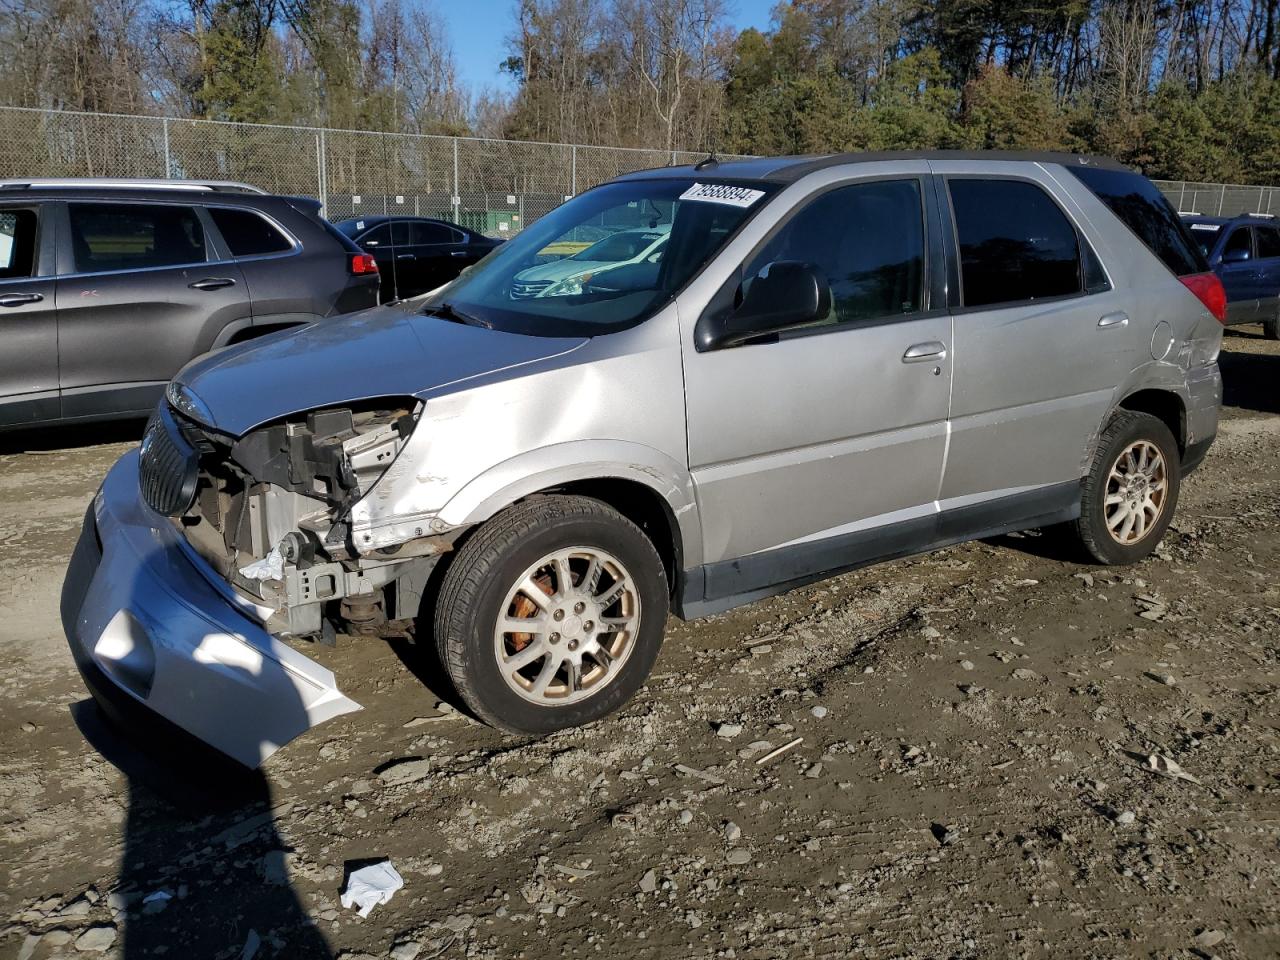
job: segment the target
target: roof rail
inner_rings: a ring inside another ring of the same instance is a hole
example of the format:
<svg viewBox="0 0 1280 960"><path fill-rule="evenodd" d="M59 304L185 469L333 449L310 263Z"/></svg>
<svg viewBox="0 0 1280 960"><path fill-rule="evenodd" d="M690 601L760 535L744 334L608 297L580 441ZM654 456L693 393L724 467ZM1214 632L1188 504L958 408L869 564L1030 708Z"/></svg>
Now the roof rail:
<svg viewBox="0 0 1280 960"><path fill-rule="evenodd" d="M169 179L69 177L65 178L20 178L0 179L0 190L73 188L153 189L237 193L266 194L266 190L249 184L230 181L213 181Z"/></svg>

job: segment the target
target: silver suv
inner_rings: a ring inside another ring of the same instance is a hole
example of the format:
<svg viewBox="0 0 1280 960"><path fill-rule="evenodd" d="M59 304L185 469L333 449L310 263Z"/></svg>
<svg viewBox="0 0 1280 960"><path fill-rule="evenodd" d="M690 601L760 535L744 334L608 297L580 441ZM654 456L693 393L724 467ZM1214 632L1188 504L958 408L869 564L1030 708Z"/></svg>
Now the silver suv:
<svg viewBox="0 0 1280 960"><path fill-rule="evenodd" d="M602 718L639 690L657 657L668 613L697 618L863 565L1005 531L1065 524L1099 563L1130 563L1150 554L1173 516L1181 478L1204 457L1217 427L1223 290L1169 205L1146 179L1110 162L1076 156L936 153L708 162L627 175L567 201L432 296L265 338L194 362L173 381L138 450L114 465L92 507L63 595L71 648L92 691L113 711L163 719L250 766L325 718L359 708L296 642L408 634L435 647L462 700L479 717L504 730L537 734ZM515 288L522 271L581 248L576 237L640 228L668 234L663 255L584 276L576 293L529 299Z"/></svg>

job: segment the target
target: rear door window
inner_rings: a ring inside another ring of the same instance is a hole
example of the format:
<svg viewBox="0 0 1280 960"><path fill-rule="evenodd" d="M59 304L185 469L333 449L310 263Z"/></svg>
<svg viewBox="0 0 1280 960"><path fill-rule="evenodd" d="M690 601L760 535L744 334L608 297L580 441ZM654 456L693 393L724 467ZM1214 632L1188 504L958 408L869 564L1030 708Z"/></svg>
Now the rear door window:
<svg viewBox="0 0 1280 960"><path fill-rule="evenodd" d="M962 302L966 308L1049 299L1078 294L1083 291L1080 245L1075 228L1055 202L1037 184L1020 180L955 178L948 181L961 263Z"/></svg>
<svg viewBox="0 0 1280 960"><path fill-rule="evenodd" d="M1146 177L1132 171L1107 169L1090 166L1067 166L1068 170L1083 183L1177 276L1206 272L1208 267L1205 257L1166 198Z"/></svg>
<svg viewBox="0 0 1280 960"><path fill-rule="evenodd" d="M30 277L35 273L38 224L38 215L34 209L0 209L0 280Z"/></svg>
<svg viewBox="0 0 1280 960"><path fill-rule="evenodd" d="M1255 232L1257 247L1257 254L1260 259L1280 258L1280 230L1270 226L1255 227Z"/></svg>
<svg viewBox="0 0 1280 960"><path fill-rule="evenodd" d="M195 210L190 207L157 204L95 203L72 203L67 206L76 271L95 272L150 268L200 263L207 259L205 233Z"/></svg>
<svg viewBox="0 0 1280 960"><path fill-rule="evenodd" d="M254 211L228 208L210 207L208 211L233 256L238 257L257 256L288 251L292 249L292 242L274 225Z"/></svg>
<svg viewBox="0 0 1280 960"><path fill-rule="evenodd" d="M426 221L416 221L411 224L411 233L412 243L416 245L426 245L449 244L461 242L462 238L460 234L443 224Z"/></svg>

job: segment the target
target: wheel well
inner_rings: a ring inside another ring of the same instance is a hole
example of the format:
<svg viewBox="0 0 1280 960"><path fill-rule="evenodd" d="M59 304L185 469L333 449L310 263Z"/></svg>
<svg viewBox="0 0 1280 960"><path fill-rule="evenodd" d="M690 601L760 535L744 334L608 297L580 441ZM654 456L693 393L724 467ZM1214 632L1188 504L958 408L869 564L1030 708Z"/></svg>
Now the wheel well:
<svg viewBox="0 0 1280 960"><path fill-rule="evenodd" d="M1145 413L1156 417L1166 424L1175 438L1180 453L1185 452L1185 411L1181 398L1175 393L1169 391L1154 389L1137 391L1120 401L1119 407L1130 411Z"/></svg>
<svg viewBox="0 0 1280 960"><path fill-rule="evenodd" d="M539 492L543 494L574 494L594 498L607 504L639 527L653 543L663 562L669 586L674 591L681 566L681 554L675 519L668 504L657 492L639 482L617 478L599 478L572 482Z"/></svg>
<svg viewBox="0 0 1280 960"><path fill-rule="evenodd" d="M228 346L244 342L299 325L295 323L282 323L280 324L267 324L256 326L248 326L238 331L230 337L226 344Z"/></svg>

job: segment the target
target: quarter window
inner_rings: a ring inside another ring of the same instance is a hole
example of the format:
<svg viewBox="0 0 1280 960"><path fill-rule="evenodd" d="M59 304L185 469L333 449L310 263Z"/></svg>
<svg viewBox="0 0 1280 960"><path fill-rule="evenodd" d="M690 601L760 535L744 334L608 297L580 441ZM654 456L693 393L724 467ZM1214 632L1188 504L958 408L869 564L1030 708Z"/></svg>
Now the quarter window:
<svg viewBox="0 0 1280 960"><path fill-rule="evenodd" d="M1255 228L1255 232L1259 258L1275 258L1280 257L1280 231L1273 227L1264 226Z"/></svg>
<svg viewBox="0 0 1280 960"><path fill-rule="evenodd" d="M814 267L829 281L832 297L832 312L818 324L842 324L896 317L921 311L923 300L925 240L921 189L917 180L869 182L842 187L815 197L754 255L745 273L744 287L775 261L801 261Z"/></svg>
<svg viewBox="0 0 1280 960"><path fill-rule="evenodd" d="M948 185L953 207L961 262L962 297L965 307L989 306L1066 296L1081 293L1083 286L1078 234L1059 207L1040 187L1027 181L1009 180L954 179Z"/></svg>
<svg viewBox="0 0 1280 960"><path fill-rule="evenodd" d="M292 243L271 223L254 211L227 208L211 207L209 213L234 257L259 256L292 250Z"/></svg>
<svg viewBox="0 0 1280 960"><path fill-rule="evenodd" d="M37 215L34 210L17 210L7 209L0 212L0 278L7 279L30 277L34 272L36 257Z"/></svg>
<svg viewBox="0 0 1280 960"><path fill-rule="evenodd" d="M77 272L91 272L171 266L203 262L207 259L204 230L194 210L190 207L144 204L90 204L74 203L69 205L70 230Z"/></svg>

